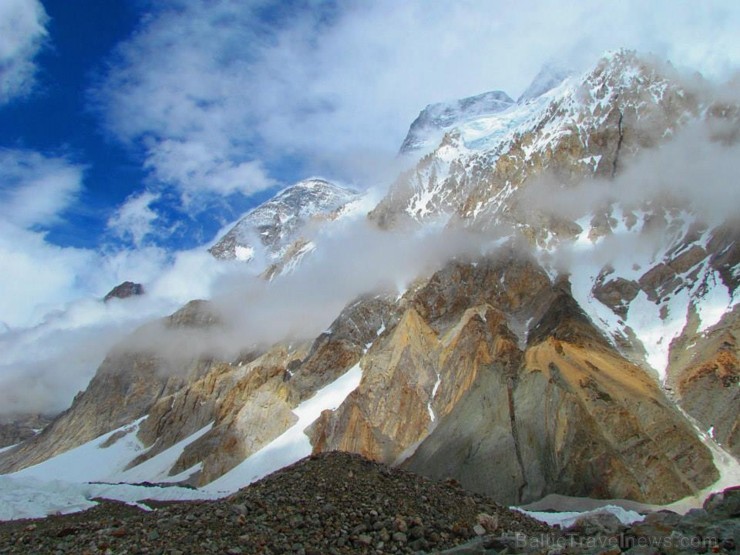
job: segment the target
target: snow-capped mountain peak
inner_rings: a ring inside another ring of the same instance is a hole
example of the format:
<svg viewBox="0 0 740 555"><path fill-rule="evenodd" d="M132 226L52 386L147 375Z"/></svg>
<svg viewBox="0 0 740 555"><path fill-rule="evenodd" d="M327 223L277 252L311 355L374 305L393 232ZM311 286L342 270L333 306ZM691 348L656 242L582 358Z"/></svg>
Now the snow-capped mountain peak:
<svg viewBox="0 0 740 555"><path fill-rule="evenodd" d="M309 178L284 189L272 198L249 212L244 216L209 250L216 258L248 260L255 256L255 249L265 249L270 258L279 258L284 250L288 248L308 222L324 218L330 218L333 213L357 198L358 193L320 178Z"/></svg>
<svg viewBox="0 0 740 555"><path fill-rule="evenodd" d="M515 103L504 91L490 91L481 94L449 102L431 104L424 108L411 125L409 131L400 148L401 154L427 150L435 146L446 131L469 119L501 112Z"/></svg>

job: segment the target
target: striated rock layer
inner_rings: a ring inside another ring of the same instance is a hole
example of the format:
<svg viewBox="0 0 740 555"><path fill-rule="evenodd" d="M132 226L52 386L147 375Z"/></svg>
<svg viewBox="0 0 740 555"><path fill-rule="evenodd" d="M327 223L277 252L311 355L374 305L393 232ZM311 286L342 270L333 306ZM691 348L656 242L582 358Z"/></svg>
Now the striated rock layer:
<svg viewBox="0 0 740 555"><path fill-rule="evenodd" d="M315 450L342 449L387 462L401 463L416 472L439 478L455 477L467 488L486 493L505 503L525 502L556 492L595 497L620 497L661 503L688 495L712 483L718 477L709 452L696 438L689 424L675 409L652 378L619 354L592 324L572 298L565 282L552 285L539 267L531 261L487 259L473 264L453 264L418 292L396 327L374 345L364 360L361 385L336 412L325 412L310 430ZM513 290L502 296L501 285L513 275L534 295L520 300ZM524 347L508 323L518 319L532 322Z"/></svg>

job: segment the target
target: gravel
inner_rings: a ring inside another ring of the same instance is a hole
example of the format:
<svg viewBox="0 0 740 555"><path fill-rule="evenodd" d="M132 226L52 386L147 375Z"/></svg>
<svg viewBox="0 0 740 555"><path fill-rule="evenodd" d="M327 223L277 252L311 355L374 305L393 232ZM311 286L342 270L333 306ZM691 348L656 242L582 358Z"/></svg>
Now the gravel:
<svg viewBox="0 0 740 555"><path fill-rule="evenodd" d="M524 515L501 506L487 498L464 490L455 481L437 482L347 453L333 452L309 457L277 472L227 498L210 502L146 503L153 509L149 512L119 503L104 501L91 510L73 515L49 517L45 519L0 523L0 553L150 554L175 555L180 553L261 554L293 553L299 555L357 553L411 553L436 551L464 544L481 533L483 526L487 533L520 533L539 536L552 532L547 526Z"/></svg>

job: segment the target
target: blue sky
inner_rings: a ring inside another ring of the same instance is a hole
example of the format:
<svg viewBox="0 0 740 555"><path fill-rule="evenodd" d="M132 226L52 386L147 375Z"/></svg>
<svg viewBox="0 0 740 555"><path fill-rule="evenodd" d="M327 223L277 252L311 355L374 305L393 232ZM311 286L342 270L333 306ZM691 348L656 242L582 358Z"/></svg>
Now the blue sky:
<svg viewBox="0 0 740 555"><path fill-rule="evenodd" d="M139 19L132 4L124 2L77 2L77 9L70 9L70 2L49 0L43 3L49 19L47 26L48 35L36 58L38 68L34 90L26 97L14 99L0 110L0 145L6 148L28 149L64 156L85 166L86 187L79 204L69 209L64 220L55 223L50 229L48 240L57 244L90 247L96 246L105 231L107 213L140 185L145 175L134 153L127 151L118 144L104 137L95 116L86 104L86 89L96 74L103 70L103 61L117 43L130 35ZM80 9L84 7L85 17L80 17Z"/></svg>

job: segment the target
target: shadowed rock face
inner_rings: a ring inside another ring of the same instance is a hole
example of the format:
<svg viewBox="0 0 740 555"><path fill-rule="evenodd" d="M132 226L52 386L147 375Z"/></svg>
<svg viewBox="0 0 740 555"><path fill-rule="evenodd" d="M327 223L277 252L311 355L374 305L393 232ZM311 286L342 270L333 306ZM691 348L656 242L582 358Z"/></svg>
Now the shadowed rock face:
<svg viewBox="0 0 740 555"><path fill-rule="evenodd" d="M115 287L108 293L104 296L104 301L107 302L115 298L120 299L124 299L133 296L144 295L144 287L140 284L129 281L125 281Z"/></svg>
<svg viewBox="0 0 740 555"><path fill-rule="evenodd" d="M671 388L679 405L696 420L701 429L713 437L737 458L740 458L740 389L740 350L739 346L740 328L740 308L736 306L733 311L726 314L719 323L703 334L682 336L674 344L673 353L668 375L668 384Z"/></svg>
<svg viewBox="0 0 740 555"><path fill-rule="evenodd" d="M53 417L39 414L16 414L0 418L0 448L6 447L18 444L31 438L37 434L53 420Z"/></svg>

